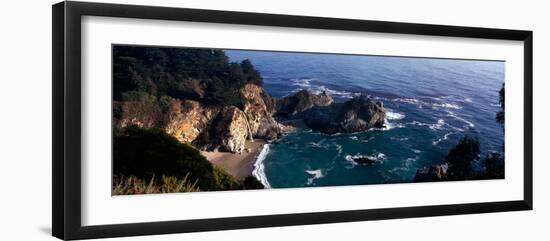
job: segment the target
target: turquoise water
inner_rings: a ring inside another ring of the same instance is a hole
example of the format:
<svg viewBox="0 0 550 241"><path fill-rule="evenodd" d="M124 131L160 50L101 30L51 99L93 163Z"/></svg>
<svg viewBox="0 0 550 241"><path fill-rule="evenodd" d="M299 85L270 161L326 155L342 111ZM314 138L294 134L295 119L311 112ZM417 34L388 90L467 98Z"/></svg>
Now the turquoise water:
<svg viewBox="0 0 550 241"><path fill-rule="evenodd" d="M283 97L305 88L317 93L325 91L341 102L360 94L367 94L372 98L383 102L388 111L387 128L358 133L329 135L305 129L290 134L264 148L254 173L264 184L274 188L411 182L418 168L443 163L447 153L463 135L478 136L483 154L493 151L501 152L504 139L502 127L495 120L495 115L500 109L498 93L504 81L505 63L500 61L483 61L440 59L318 54L248 51L225 51L232 61L250 59L264 77L264 87L272 96ZM377 159L376 165L358 165L350 159L354 156L367 156Z"/></svg>

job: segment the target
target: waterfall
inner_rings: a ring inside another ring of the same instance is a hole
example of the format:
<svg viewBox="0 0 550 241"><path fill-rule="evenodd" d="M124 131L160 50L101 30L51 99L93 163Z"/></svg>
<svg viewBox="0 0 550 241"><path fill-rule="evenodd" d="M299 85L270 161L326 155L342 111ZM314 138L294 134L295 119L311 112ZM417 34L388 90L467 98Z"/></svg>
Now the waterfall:
<svg viewBox="0 0 550 241"><path fill-rule="evenodd" d="M245 111L241 111L242 115L244 115L244 117L247 127L249 139L252 141L254 140L253 137L251 129L249 123L247 116L244 112Z"/></svg>

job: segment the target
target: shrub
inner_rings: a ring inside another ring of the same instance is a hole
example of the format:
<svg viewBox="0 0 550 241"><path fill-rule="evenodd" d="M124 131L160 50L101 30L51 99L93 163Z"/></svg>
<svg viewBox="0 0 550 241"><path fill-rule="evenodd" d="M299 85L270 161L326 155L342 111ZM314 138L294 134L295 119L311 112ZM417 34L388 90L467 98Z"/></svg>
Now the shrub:
<svg viewBox="0 0 550 241"><path fill-rule="evenodd" d="M122 178L115 177L113 180L112 195L124 195L141 194L164 193L189 192L197 192L201 190L197 186L197 181L192 182L188 178L187 174L183 179L179 179L173 176L162 176L162 178L157 181L154 176L149 179L149 181L132 176L126 178Z"/></svg>
<svg viewBox="0 0 550 241"><path fill-rule="evenodd" d="M237 188L238 184L233 176L224 170L223 168L215 166L213 171L214 177L216 184L218 190L233 190Z"/></svg>
<svg viewBox="0 0 550 241"><path fill-rule="evenodd" d="M197 185L203 190L214 190L218 189L215 178L213 173L214 169L210 162L198 150L191 146L180 142L160 129L145 129L134 126L131 126L114 132L113 155L113 169L115 175L134 176L138 178L147 179L153 177L155 173L179 178L183 178L189 175L190 180L198 180Z"/></svg>
<svg viewBox="0 0 550 241"><path fill-rule="evenodd" d="M258 180L255 177L251 176L247 176L243 181L243 189L263 189L265 188L263 184Z"/></svg>
<svg viewBox="0 0 550 241"><path fill-rule="evenodd" d="M488 155L484 158L482 163L485 169L485 173L484 178L493 179L500 178L504 178L505 169L504 166L504 160L501 156L500 154L495 152Z"/></svg>

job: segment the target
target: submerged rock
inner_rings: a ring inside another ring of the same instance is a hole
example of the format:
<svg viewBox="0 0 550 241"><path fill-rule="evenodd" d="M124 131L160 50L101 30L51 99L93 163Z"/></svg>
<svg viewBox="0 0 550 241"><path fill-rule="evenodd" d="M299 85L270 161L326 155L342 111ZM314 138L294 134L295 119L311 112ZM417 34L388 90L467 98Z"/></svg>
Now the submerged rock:
<svg viewBox="0 0 550 241"><path fill-rule="evenodd" d="M340 133L348 133L364 131L373 128L380 128L384 127L385 117L386 113L381 102L376 103L370 100L367 96L361 95L350 100L344 103L326 107L319 107L313 108L308 111L301 114L302 117L305 123L309 128L329 134Z"/></svg>
<svg viewBox="0 0 550 241"><path fill-rule="evenodd" d="M351 159L356 163L360 165L372 165L376 163L378 161L374 158L366 157L367 156L362 156L360 157L352 157Z"/></svg>

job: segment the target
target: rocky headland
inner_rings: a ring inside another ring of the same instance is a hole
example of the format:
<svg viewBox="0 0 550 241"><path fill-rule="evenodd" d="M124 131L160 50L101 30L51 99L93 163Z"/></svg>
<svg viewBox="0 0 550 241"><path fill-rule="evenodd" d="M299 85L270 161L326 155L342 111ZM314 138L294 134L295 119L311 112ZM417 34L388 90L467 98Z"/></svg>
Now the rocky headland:
<svg viewBox="0 0 550 241"><path fill-rule="evenodd" d="M381 102L375 103L365 96L361 95L342 103L335 103L331 96L326 93L314 94L307 90L301 90L293 95L278 99L270 96L262 87L254 84L246 84L239 91L240 96L244 101L241 106L228 105L224 106L206 105L194 100L183 100L167 97L165 110L148 109L143 100L118 102L121 110L120 118L115 118L115 125L120 128L131 125L136 125L143 128L149 128L154 127L163 129L170 135L182 142L192 144L205 151L218 151L236 153L247 151L245 142L257 139L272 141L287 133L286 123L290 120L300 120L309 128L326 134L360 132L375 128L384 127L385 111Z"/></svg>

